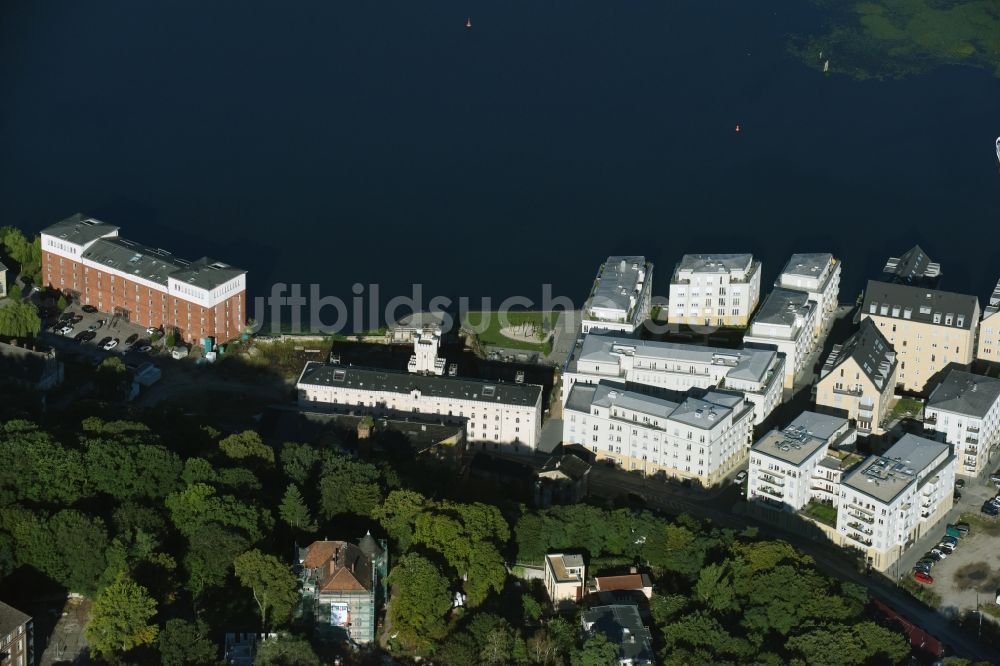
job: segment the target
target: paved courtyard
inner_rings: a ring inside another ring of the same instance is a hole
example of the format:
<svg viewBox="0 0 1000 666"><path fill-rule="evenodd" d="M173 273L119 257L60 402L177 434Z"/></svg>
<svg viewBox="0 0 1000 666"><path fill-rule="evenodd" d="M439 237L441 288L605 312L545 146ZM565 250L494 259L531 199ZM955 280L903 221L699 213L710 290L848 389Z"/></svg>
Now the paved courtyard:
<svg viewBox="0 0 1000 666"><path fill-rule="evenodd" d="M59 618L42 655L38 662L40 666L55 666L61 664L72 664L76 666L85 666L91 663L84 633L91 605L89 600L82 598L71 598L66 601Z"/></svg>

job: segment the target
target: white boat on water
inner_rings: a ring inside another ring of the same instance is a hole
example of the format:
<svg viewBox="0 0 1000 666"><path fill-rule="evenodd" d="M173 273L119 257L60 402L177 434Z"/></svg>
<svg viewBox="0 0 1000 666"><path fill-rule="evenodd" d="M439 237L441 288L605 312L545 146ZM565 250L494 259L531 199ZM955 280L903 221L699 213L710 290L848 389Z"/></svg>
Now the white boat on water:
<svg viewBox="0 0 1000 666"><path fill-rule="evenodd" d="M996 153L998 161L1000 161L1000 138L999 136L996 140Z"/></svg>

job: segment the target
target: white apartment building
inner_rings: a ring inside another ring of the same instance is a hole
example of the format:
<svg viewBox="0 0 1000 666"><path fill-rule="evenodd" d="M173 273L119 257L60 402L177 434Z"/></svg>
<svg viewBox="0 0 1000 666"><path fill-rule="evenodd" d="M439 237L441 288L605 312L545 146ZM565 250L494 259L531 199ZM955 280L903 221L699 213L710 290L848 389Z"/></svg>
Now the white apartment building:
<svg viewBox="0 0 1000 666"><path fill-rule="evenodd" d="M716 484L745 460L752 439L753 423L753 406L742 395L694 389L671 400L625 390L623 385L605 381L595 384L576 383L572 389L564 410L563 427L563 443L581 445L595 453L598 459L610 460L622 468L650 474L663 472L673 477L697 479L704 487Z"/></svg>
<svg viewBox="0 0 1000 666"><path fill-rule="evenodd" d="M600 335L585 335L580 349L575 351L563 373L562 398L564 405L576 383L595 384L604 379L626 383L628 389L637 392L649 392L651 387L683 392L693 388L715 388L741 392L754 406L754 424L760 424L781 401L784 358L771 349L729 349Z"/></svg>
<svg viewBox="0 0 1000 666"><path fill-rule="evenodd" d="M808 355L814 350L818 340L816 320L822 316L818 311L818 303L812 300L808 292L779 288L775 288L768 296L753 318L743 340L744 346L754 345L772 347L785 356L783 385L788 389L794 385L795 377L805 367Z"/></svg>
<svg viewBox="0 0 1000 666"><path fill-rule="evenodd" d="M953 369L932 392L925 406L924 415L924 427L937 434L938 439L953 445L956 456L960 456L959 474L974 477L992 471L991 459L995 449L1000 443L1000 380Z"/></svg>
<svg viewBox="0 0 1000 666"><path fill-rule="evenodd" d="M1000 282L999 280L990 298L988 306L984 309L979 328L978 343L976 355L978 359L995 363L1000 363Z"/></svg>
<svg viewBox="0 0 1000 666"><path fill-rule="evenodd" d="M593 331L608 331L632 333L643 324L650 315L651 303L651 291L653 264L641 256L609 256L599 270L594 286L583 308L582 333Z"/></svg>
<svg viewBox="0 0 1000 666"><path fill-rule="evenodd" d="M955 476L956 459L948 445L911 434L907 434L881 456L872 455L844 477L841 487L836 529L844 545L861 550L874 568L884 572L897 560L905 549L938 523L952 507Z"/></svg>
<svg viewBox="0 0 1000 666"><path fill-rule="evenodd" d="M393 370L376 369L311 362L306 364L296 384L299 407L304 410L373 415L377 417L420 419L437 422L464 423L471 445L523 454L533 453L541 430L542 386L404 373Z"/></svg>
<svg viewBox="0 0 1000 666"><path fill-rule="evenodd" d="M748 501L756 501L789 511L799 511L812 499L835 505L839 496L839 487L834 491L833 484L839 485L840 458L828 459L830 450L850 447L856 439L856 432L847 419L808 411L801 414L782 430L772 430L750 447L747 494Z"/></svg>
<svg viewBox="0 0 1000 666"><path fill-rule="evenodd" d="M759 261L755 260L752 254L707 254L684 255L675 268L669 289L668 322L677 324L727 326L746 326L759 301L762 269Z"/></svg>
<svg viewBox="0 0 1000 666"><path fill-rule="evenodd" d="M774 287L803 291L809 294L809 300L817 302L816 334L821 336L825 326L831 321L839 304L839 290L841 274L841 263L829 253L800 253L792 255L775 282Z"/></svg>

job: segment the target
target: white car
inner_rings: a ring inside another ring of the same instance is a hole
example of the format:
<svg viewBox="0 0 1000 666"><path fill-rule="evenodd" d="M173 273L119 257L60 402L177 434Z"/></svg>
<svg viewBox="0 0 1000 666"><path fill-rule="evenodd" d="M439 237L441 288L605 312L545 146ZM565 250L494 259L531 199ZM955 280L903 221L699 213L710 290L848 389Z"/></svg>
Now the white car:
<svg viewBox="0 0 1000 666"><path fill-rule="evenodd" d="M74 327L70 325L66 325L59 329L58 332L60 334L66 336L70 335L74 330Z"/></svg>
<svg viewBox="0 0 1000 666"><path fill-rule="evenodd" d="M950 552L942 548L936 547L932 548L930 552L935 554L939 556L942 560L946 558Z"/></svg>
<svg viewBox="0 0 1000 666"><path fill-rule="evenodd" d="M746 471L740 471L735 477L734 482L738 484L742 483L748 476Z"/></svg>
<svg viewBox="0 0 1000 666"><path fill-rule="evenodd" d="M104 345L103 348L104 350L109 351L115 348L119 344L119 340L117 338L113 338Z"/></svg>

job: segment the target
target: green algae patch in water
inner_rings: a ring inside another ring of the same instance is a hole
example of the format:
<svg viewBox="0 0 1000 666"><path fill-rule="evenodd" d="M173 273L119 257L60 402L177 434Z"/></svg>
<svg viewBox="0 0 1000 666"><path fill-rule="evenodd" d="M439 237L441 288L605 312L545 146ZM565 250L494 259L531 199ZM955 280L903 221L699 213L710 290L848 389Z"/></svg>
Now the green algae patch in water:
<svg viewBox="0 0 1000 666"><path fill-rule="evenodd" d="M829 22L819 34L792 36L789 49L809 67L832 74L844 74L859 79L899 78L923 73L944 65L962 65L987 69L1000 78L1000 4L995 0L874 0L857 3L841 3L828 0L814 0L827 14Z"/></svg>

